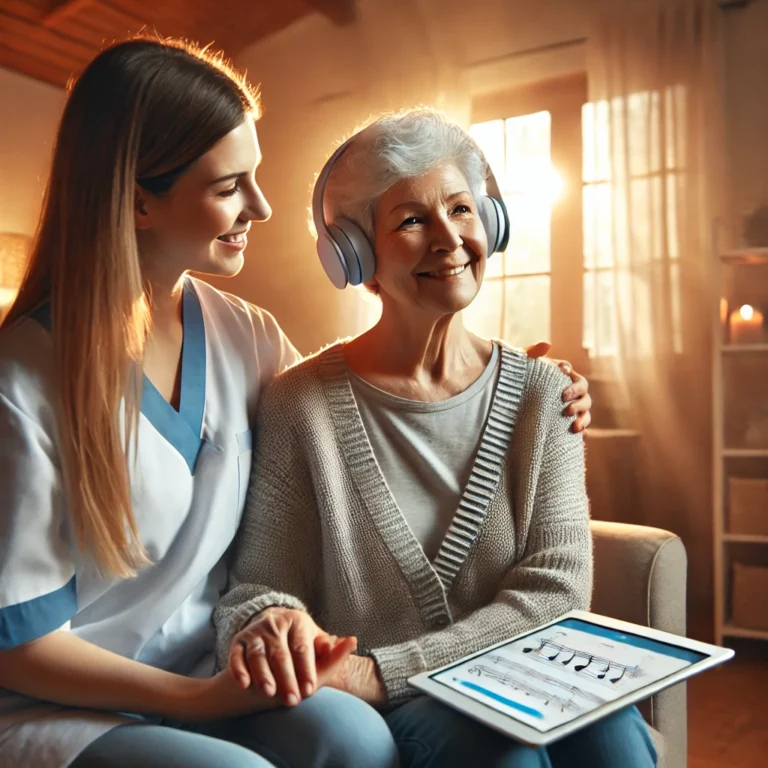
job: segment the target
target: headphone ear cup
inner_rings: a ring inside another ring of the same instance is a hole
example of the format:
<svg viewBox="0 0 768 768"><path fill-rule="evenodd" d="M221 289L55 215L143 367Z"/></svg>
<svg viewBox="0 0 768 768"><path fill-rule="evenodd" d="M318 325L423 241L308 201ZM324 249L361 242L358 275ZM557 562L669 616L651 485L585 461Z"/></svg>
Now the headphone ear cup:
<svg viewBox="0 0 768 768"><path fill-rule="evenodd" d="M375 255L369 239L359 226L348 219L338 218L328 227L329 231L342 254L347 268L349 284L356 286L369 281L373 279L375 272Z"/></svg>
<svg viewBox="0 0 768 768"><path fill-rule="evenodd" d="M505 204L502 199L495 198L491 198L496 206L499 216L499 221L500 225L496 250L500 252L506 251L509 243L511 230L508 212Z"/></svg>
<svg viewBox="0 0 768 768"><path fill-rule="evenodd" d="M349 272L342 252L333 237L325 234L320 234L317 240L317 252L321 263L327 276L336 288L341 289L345 288L349 281Z"/></svg>
<svg viewBox="0 0 768 768"><path fill-rule="evenodd" d="M481 200L479 207L480 216L486 232L488 243L488 255L505 250L508 244L510 227L506 207L502 201L489 196L484 196Z"/></svg>

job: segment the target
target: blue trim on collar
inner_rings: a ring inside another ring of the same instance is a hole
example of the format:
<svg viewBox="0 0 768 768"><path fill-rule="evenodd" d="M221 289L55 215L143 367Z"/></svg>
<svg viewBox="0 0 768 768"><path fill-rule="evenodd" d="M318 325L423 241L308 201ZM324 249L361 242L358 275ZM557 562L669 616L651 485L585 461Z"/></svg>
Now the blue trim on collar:
<svg viewBox="0 0 768 768"><path fill-rule="evenodd" d="M179 413L190 426L196 435L201 436L205 404L206 361L205 327L200 302L191 280L185 280L183 306L184 336L182 350L182 383Z"/></svg>
<svg viewBox="0 0 768 768"><path fill-rule="evenodd" d="M47 302L32 312L29 316L32 319L38 322L46 330L50 333L52 330L51 307L50 303Z"/></svg>
<svg viewBox="0 0 768 768"><path fill-rule="evenodd" d="M201 304L191 279L185 279L183 288L182 307L183 337L181 359L181 383L180 406L178 413L163 397L145 374L143 380L141 411L154 427L183 457L192 475L203 442L201 438L206 396L206 345L205 328ZM33 311L30 316L50 332L52 327L50 302Z"/></svg>
<svg viewBox="0 0 768 768"><path fill-rule="evenodd" d="M73 617L77 611L76 577L73 576L67 584L54 591L36 598L0 609L0 650L6 650L38 638L58 629Z"/></svg>
<svg viewBox="0 0 768 768"><path fill-rule="evenodd" d="M165 400L145 374L141 410L159 433L182 455L192 475L203 442L201 438L206 394L206 352L205 329L201 305L191 280L185 280L182 304L183 338L181 360L180 408L178 412Z"/></svg>

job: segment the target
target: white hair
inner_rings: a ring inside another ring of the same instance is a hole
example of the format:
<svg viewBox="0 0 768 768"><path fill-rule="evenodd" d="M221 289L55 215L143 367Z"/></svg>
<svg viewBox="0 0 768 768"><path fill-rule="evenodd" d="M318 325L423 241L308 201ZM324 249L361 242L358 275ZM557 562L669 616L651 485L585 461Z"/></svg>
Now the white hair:
<svg viewBox="0 0 768 768"><path fill-rule="evenodd" d="M375 119L359 132L337 162L329 177L324 196L324 212L327 223L341 217L355 221L373 242L374 235L374 213L377 202L386 191L401 180L416 178L446 164L454 164L465 177L476 200L484 193L488 166L484 155L472 137L440 112L427 108L418 108L396 113L385 114Z"/></svg>

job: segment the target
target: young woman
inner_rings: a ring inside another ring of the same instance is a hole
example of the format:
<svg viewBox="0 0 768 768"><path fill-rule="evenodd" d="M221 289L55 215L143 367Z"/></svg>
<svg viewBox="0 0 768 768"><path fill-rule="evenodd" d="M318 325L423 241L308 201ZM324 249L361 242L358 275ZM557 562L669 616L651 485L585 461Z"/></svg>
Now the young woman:
<svg viewBox="0 0 768 768"><path fill-rule="evenodd" d="M264 765L386 767L396 764L395 748L383 718L359 699L322 686L355 645L323 635L311 648L319 663L313 696L296 707L283 708L257 690L241 690L227 671L214 675L212 610L227 583L225 557L239 524L251 462L251 430L263 389L299 356L269 314L187 275L191 271L229 277L241 270L249 227L271 215L256 178L261 155L255 129L260 104L247 83L218 59L184 44L136 39L107 48L88 67L72 88L60 125L48 189L29 270L0 333L0 690L0 766L48 768L107 766L252 767ZM588 399L570 405L586 411ZM572 385L584 395L584 380Z"/></svg>
<svg viewBox="0 0 768 768"><path fill-rule="evenodd" d="M393 766L391 739L381 718L363 703L327 688L294 710L275 711L210 732L172 727L167 723L211 721L273 708L264 695L238 689L228 672L214 676L212 609L226 585L225 554L238 527L251 460L251 427L263 387L299 356L269 314L186 275L188 270L226 276L240 271L250 223L268 219L271 211L255 179L261 157L254 126L259 102L246 83L215 58L181 45L139 39L112 47L90 64L72 90L60 125L49 185L31 264L17 299L0 332L0 637L0 763L5 766L265 766L257 752L294 765ZM352 642L318 647L329 669L350 651ZM363 723L368 742L347 723ZM132 719L117 712L142 713L155 719Z"/></svg>

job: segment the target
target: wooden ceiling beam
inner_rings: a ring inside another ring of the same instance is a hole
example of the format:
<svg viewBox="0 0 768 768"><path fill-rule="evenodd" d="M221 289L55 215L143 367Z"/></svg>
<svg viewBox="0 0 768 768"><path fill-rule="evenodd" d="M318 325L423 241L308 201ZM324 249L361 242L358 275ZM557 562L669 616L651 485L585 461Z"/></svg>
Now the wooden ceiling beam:
<svg viewBox="0 0 768 768"><path fill-rule="evenodd" d="M25 56L33 56L59 70L66 71L71 74L80 71L84 66L84 62L79 61L74 57L58 50L45 48L41 41L20 38L0 29L0 50L4 49Z"/></svg>
<svg viewBox="0 0 768 768"><path fill-rule="evenodd" d="M53 0L49 7L48 11L44 14L40 22L44 27L52 27L62 20L70 17L92 2L92 0Z"/></svg>
<svg viewBox="0 0 768 768"><path fill-rule="evenodd" d="M331 20L335 24L339 26L345 26L356 22L356 5L355 0L304 0L308 5Z"/></svg>
<svg viewBox="0 0 768 768"><path fill-rule="evenodd" d="M232 24L222 12L222 6L235 8L239 0L172 0L145 7L145 0L0 0L0 52L6 53L0 65L46 82L64 85L72 73L78 74L106 44L142 30L157 30L161 34L186 37L203 42L214 40L215 46L234 56L240 49L312 12L320 12L334 24L342 26L356 21L356 5L355 0L264 0L247 24ZM25 57L31 57L29 66L24 65Z"/></svg>
<svg viewBox="0 0 768 768"><path fill-rule="evenodd" d="M36 58L29 52L20 52L12 49L7 45L0 45L0 67L15 71L39 81L63 88L65 87L72 73L69 67L60 67L48 61L43 61Z"/></svg>
<svg viewBox="0 0 768 768"><path fill-rule="evenodd" d="M61 22L78 17L77 22L88 16L94 16L105 19L106 23L120 30L124 34L129 30L137 30L145 24L145 20L133 14L107 4L103 4L95 0L54 0L40 22L45 27L54 28ZM89 6L91 10L90 14L83 13Z"/></svg>
<svg viewBox="0 0 768 768"><path fill-rule="evenodd" d="M38 23L44 14L44 11L35 6L31 5L23 0L0 0L0 11L7 13Z"/></svg>
<svg viewBox="0 0 768 768"><path fill-rule="evenodd" d="M55 31L5 13L0 10L0 37L6 42L10 41L13 50L22 51L29 47L32 51L36 47L42 55L38 58L44 58L50 54L60 54L71 60L73 66L89 61L94 54L92 47L77 40L71 39Z"/></svg>

